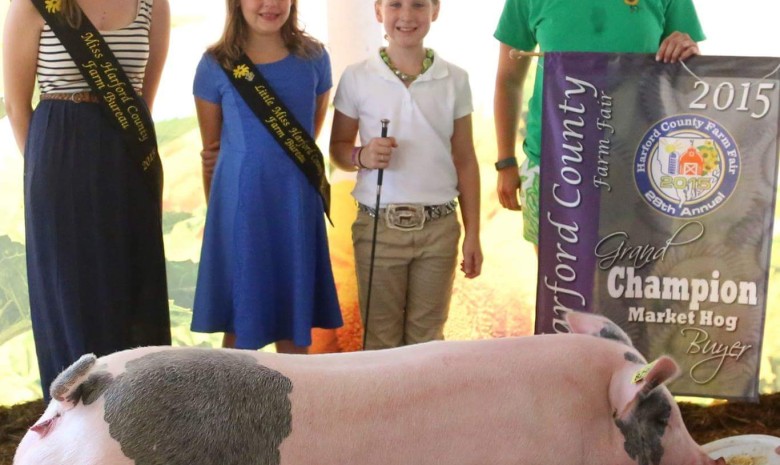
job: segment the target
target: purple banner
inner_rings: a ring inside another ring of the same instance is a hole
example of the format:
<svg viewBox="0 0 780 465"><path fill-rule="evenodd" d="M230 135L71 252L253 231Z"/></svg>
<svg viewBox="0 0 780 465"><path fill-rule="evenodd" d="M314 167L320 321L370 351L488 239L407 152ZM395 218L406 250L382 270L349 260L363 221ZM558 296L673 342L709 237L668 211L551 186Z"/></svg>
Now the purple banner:
<svg viewBox="0 0 780 465"><path fill-rule="evenodd" d="M651 54L545 53L540 202L539 277L537 293L536 333L566 332L563 316L568 310L602 313L620 325L632 338L636 347L650 360L667 353L675 358L684 372L670 387L674 394L735 399L756 399L776 191L780 90L780 58L695 57L682 64L657 63Z"/></svg>

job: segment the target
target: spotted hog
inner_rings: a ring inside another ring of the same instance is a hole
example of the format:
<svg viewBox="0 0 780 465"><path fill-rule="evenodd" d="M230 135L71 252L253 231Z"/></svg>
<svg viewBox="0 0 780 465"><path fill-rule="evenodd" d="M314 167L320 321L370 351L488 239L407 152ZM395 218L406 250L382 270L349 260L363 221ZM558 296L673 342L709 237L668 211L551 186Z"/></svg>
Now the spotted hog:
<svg viewBox="0 0 780 465"><path fill-rule="evenodd" d="M648 365L623 332L609 320L588 314L570 314L568 321L574 333L488 340L435 342L381 351L303 356L223 349L148 347L115 353L98 359L88 354L61 374L51 387L52 402L18 447L14 465L312 465L506 464L539 465L724 465L707 457L687 432L677 406L664 384L679 372L674 360L664 356Z"/></svg>

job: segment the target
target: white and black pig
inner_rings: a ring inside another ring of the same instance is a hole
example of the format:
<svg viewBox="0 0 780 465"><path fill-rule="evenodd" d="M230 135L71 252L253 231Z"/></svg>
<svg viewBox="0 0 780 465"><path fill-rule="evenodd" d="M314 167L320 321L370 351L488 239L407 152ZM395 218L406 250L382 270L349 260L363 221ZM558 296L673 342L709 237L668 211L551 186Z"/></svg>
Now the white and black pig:
<svg viewBox="0 0 780 465"><path fill-rule="evenodd" d="M120 352L98 359L87 355L62 373L51 386L52 402L18 447L14 465L469 465L722 465L725 461L709 459L686 431L678 407L664 384L679 372L675 361L663 356L648 366L623 332L608 319L586 314L570 314L568 322L575 333L489 340L435 342L382 351L304 356L221 349L149 347Z"/></svg>

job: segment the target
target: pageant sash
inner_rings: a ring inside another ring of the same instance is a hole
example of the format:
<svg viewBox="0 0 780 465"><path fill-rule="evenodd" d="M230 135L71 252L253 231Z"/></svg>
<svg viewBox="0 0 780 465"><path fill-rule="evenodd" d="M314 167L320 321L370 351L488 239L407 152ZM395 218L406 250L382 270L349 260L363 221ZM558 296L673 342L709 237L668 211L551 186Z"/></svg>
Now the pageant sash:
<svg viewBox="0 0 780 465"><path fill-rule="evenodd" d="M131 149L131 154L144 174L144 179L156 201L157 207L161 213L162 187L163 183L162 166L157 147L155 130L151 115L146 103L135 91L122 67L104 39L87 17L83 14L80 28L75 29L68 25L61 13L61 3L43 0L32 0L33 3L68 52L92 91L100 97L100 105L111 121L121 132Z"/></svg>
<svg viewBox="0 0 780 465"><path fill-rule="evenodd" d="M240 58L233 63L232 69L223 69L243 99L278 143L304 174L309 182L317 191L322 199L325 213L330 222L330 186L325 175L323 155L312 137L298 121L273 90L270 85L246 55L242 54Z"/></svg>

